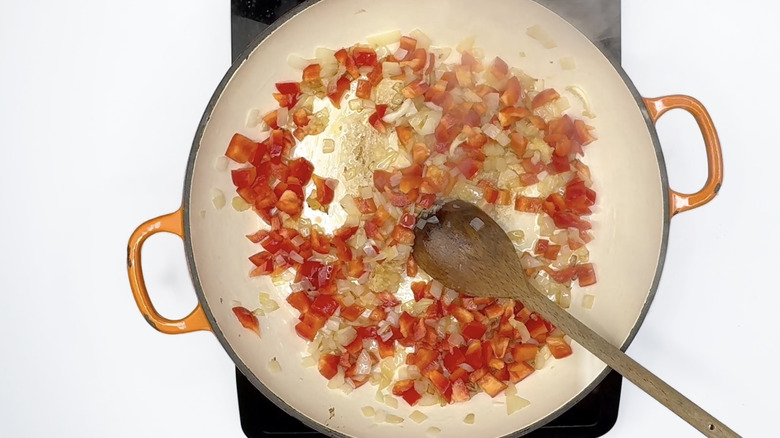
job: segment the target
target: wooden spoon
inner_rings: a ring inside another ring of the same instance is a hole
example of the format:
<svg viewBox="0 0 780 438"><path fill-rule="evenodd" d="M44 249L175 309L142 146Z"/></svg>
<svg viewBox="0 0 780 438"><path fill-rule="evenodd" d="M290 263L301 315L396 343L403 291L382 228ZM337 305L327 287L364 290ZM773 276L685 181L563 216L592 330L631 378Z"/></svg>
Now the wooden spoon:
<svg viewBox="0 0 780 438"><path fill-rule="evenodd" d="M436 213L437 220L430 221L422 228L415 228L416 236L413 251L414 260L423 270L446 286L468 295L482 297L505 297L519 300L530 309L537 312L612 368L653 397L708 437L739 437L736 433L622 352L550 300L528 281L513 245L504 231L495 221L475 205L462 201L452 201L443 205Z"/></svg>

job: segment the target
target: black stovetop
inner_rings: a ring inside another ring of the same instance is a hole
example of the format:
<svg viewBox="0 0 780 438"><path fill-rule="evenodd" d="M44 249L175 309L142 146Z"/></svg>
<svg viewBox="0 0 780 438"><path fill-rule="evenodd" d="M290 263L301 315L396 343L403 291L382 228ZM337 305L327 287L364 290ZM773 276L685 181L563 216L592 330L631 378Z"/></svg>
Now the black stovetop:
<svg viewBox="0 0 780 438"><path fill-rule="evenodd" d="M595 438L603 435L613 427L617 418L622 381L622 377L612 370L595 389L578 403L552 422L525 436L532 438ZM287 414L262 395L242 373L236 369L236 379L240 418L242 429L248 438L279 437L301 437L314 438L325 437ZM535 0L568 20L593 41L599 43L603 50L620 62L621 55L620 0ZM235 60L253 39L269 25L304 0L231 0L232 55Z"/></svg>

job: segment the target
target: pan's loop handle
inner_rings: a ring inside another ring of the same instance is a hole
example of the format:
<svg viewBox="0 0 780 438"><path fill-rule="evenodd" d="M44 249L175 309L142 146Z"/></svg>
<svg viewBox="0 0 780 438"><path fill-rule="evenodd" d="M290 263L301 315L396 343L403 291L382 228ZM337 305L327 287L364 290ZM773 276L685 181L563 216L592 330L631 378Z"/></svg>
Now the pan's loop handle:
<svg viewBox="0 0 780 438"><path fill-rule="evenodd" d="M670 95L661 97L643 99L651 119L654 123L666 112L671 109L682 109L690 113L696 121L702 133L706 150L708 165L708 176L704 187L696 193L690 194L684 194L670 189L670 215L673 216L681 212L702 206L713 199L721 187L723 176L723 167L721 145L713 122L706 108L695 98L684 95Z"/></svg>
<svg viewBox="0 0 780 438"><path fill-rule="evenodd" d="M184 238L183 225L183 211L181 208L175 212L149 220L138 227L133 233L128 244L127 265L130 284L134 298L140 311L150 325L162 333L171 334L178 334L202 330L212 330L200 302L190 314L180 320L170 320L160 315L153 306L147 291L143 276L141 261L141 250L144 243L147 238L159 232L168 232Z"/></svg>

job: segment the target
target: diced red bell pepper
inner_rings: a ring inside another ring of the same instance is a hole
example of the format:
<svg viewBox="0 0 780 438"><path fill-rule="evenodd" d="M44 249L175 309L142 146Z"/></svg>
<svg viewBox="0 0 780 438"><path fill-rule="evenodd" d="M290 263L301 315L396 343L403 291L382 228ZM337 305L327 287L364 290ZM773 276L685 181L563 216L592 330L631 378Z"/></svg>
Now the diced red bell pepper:
<svg viewBox="0 0 780 438"><path fill-rule="evenodd" d="M298 291L290 294L287 298L288 303L298 310L302 314L303 314L309 311L312 301L304 291Z"/></svg>
<svg viewBox="0 0 780 438"><path fill-rule="evenodd" d="M302 276L306 277L315 289L319 289L328 285L331 283L334 271L334 265L325 265L315 260L306 260L299 269Z"/></svg>
<svg viewBox="0 0 780 438"><path fill-rule="evenodd" d="M481 339L487 331L487 327L483 324L477 321L473 321L463 326L462 327L461 332L465 339L469 340L476 339Z"/></svg>
<svg viewBox="0 0 780 438"><path fill-rule="evenodd" d="M488 394L493 398L507 388L507 385L496 378L496 377L489 373L480 378L477 382L480 387Z"/></svg>
<svg viewBox="0 0 780 438"><path fill-rule="evenodd" d="M246 163L253 155L257 147L257 143L240 134L236 133L232 137L225 154L229 158L238 163Z"/></svg>
<svg viewBox="0 0 780 438"><path fill-rule="evenodd" d="M596 278L594 268L592 263L587 263L576 266L577 276L580 287L584 287L592 285L596 283Z"/></svg>
<svg viewBox="0 0 780 438"><path fill-rule="evenodd" d="M310 180L312 176L314 169L313 164L304 158L299 158L292 160L288 163L289 171L288 178L293 177L297 178L298 182L301 186L305 186Z"/></svg>
<svg viewBox="0 0 780 438"><path fill-rule="evenodd" d="M353 304L343 309L340 315L348 321L353 322L359 318L362 314L365 309L361 305Z"/></svg>
<svg viewBox="0 0 780 438"><path fill-rule="evenodd" d="M326 207L333 201L335 194L334 190L338 180L329 178L325 179L313 174L312 178L315 184L316 190L316 200L324 207Z"/></svg>
<svg viewBox="0 0 780 438"><path fill-rule="evenodd" d="M572 354L572 350L568 343L567 344L563 337L557 336L548 336L545 341L553 357L560 359L568 356Z"/></svg>
<svg viewBox="0 0 780 438"><path fill-rule="evenodd" d="M332 103L336 108L340 108L341 102L344 95L349 89L351 81L345 76L343 76L337 80L336 86L336 90L330 94L328 96Z"/></svg>
<svg viewBox="0 0 780 438"><path fill-rule="evenodd" d="M339 307L338 303L330 296L321 294L315 298L310 307L310 311L328 317L332 316Z"/></svg>
<svg viewBox="0 0 780 438"><path fill-rule="evenodd" d="M377 62L377 54L373 49L365 47L354 47L352 50L352 57L357 67L370 66L374 66Z"/></svg>
<svg viewBox="0 0 780 438"><path fill-rule="evenodd" d="M500 96L500 102L505 106L511 106L515 105L518 101L520 97L521 91L521 87L518 77L514 76L508 80L505 88L503 92Z"/></svg>
<svg viewBox="0 0 780 438"><path fill-rule="evenodd" d="M535 318L531 317L525 324L532 338L535 338L540 335L544 334L548 332L548 330L542 319L539 317Z"/></svg>
<svg viewBox="0 0 780 438"><path fill-rule="evenodd" d="M461 402L468 401L471 397L469 392L464 381L459 379L453 382L452 387L452 401Z"/></svg>
<svg viewBox="0 0 780 438"><path fill-rule="evenodd" d="M453 348L452 351L444 353L443 362L446 369L451 373L458 369L459 365L466 361L465 355L463 353L460 348Z"/></svg>
<svg viewBox="0 0 780 438"><path fill-rule="evenodd" d="M550 102L559 98L560 96L558 92L554 89L550 88L542 91L536 96L532 99L532 108L536 109Z"/></svg>
<svg viewBox="0 0 780 438"><path fill-rule="evenodd" d="M259 322L257 318L252 312L245 308L240 306L236 306L232 310L234 314L243 327L252 331L260 335Z"/></svg>
<svg viewBox="0 0 780 438"><path fill-rule="evenodd" d="M466 363L474 369L478 369L483 366L483 362L482 343L478 341L469 344L464 355Z"/></svg>
<svg viewBox="0 0 780 438"><path fill-rule="evenodd" d="M303 69L303 82L315 82L320 80L321 68L320 64L312 64Z"/></svg>
<svg viewBox="0 0 780 438"><path fill-rule="evenodd" d="M329 380L333 378L338 372L339 356L331 354L324 354L320 356L318 363L318 370L325 378Z"/></svg>
<svg viewBox="0 0 780 438"><path fill-rule="evenodd" d="M511 348L511 354L515 362L526 362L535 359L538 351L538 347L532 344L528 344L520 343L522 344L517 344Z"/></svg>
<svg viewBox="0 0 780 438"><path fill-rule="evenodd" d="M525 362L516 362L508 365L507 368L512 383L516 383L524 379L533 373L535 370L532 366Z"/></svg>

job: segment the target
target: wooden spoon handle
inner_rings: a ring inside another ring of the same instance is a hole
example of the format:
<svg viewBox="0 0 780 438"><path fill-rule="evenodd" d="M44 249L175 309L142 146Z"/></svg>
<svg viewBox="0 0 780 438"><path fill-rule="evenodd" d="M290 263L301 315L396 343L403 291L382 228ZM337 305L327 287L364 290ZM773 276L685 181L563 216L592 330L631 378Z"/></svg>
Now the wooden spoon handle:
<svg viewBox="0 0 780 438"><path fill-rule="evenodd" d="M739 435L659 378L596 333L543 295L534 290L527 294L523 294L524 304L538 312L605 363L665 406L694 427L707 437L739 437ZM525 295L531 295L530 299Z"/></svg>

